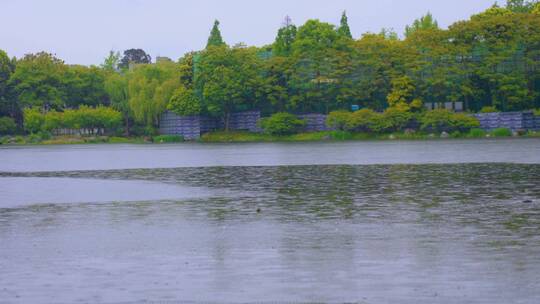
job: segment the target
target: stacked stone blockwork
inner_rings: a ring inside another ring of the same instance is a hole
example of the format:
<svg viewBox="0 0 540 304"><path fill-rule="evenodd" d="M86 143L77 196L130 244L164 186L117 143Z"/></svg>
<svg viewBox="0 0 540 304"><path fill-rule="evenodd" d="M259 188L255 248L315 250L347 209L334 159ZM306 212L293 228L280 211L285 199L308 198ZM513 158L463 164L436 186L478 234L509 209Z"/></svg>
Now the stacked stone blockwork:
<svg viewBox="0 0 540 304"><path fill-rule="evenodd" d="M480 121L480 128L489 131L499 128L507 128L513 131L524 130L540 130L540 116L536 116L531 112L500 112L496 113L479 113L473 115Z"/></svg>
<svg viewBox="0 0 540 304"><path fill-rule="evenodd" d="M171 112L166 112L161 116L160 127L160 133L164 135L181 135L187 140L194 140L199 139L202 134L213 131L224 129L224 123L222 119L204 116L179 116ZM485 113L473 114L480 122L480 128L490 131L497 128L507 128L513 131L526 130L540 130L540 116L536 116L531 112L503 112L499 113ZM258 123L261 118L260 111L248 111L231 114L229 125L230 130L237 131L262 132ZM297 117L307 122L302 132L312 132L329 131L333 129L326 126L326 121L327 115L321 114L304 114Z"/></svg>
<svg viewBox="0 0 540 304"><path fill-rule="evenodd" d="M224 129L225 125L222 119L204 116L180 116L170 112L166 112L161 116L160 123L160 134L165 135L181 135L187 140L194 140L199 139L202 134L216 130ZM248 111L230 114L229 129L237 131L241 130L253 132L261 132L258 123L261 117L259 111Z"/></svg>

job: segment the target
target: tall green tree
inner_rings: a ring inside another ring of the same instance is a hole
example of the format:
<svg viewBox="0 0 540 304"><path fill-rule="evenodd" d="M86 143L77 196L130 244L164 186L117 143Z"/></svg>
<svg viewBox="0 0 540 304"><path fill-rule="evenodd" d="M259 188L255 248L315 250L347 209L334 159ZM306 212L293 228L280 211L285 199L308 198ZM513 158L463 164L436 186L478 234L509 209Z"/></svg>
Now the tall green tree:
<svg viewBox="0 0 540 304"><path fill-rule="evenodd" d="M379 35L385 39L390 40L399 40L399 38L397 32L392 28L382 28L380 32L379 31Z"/></svg>
<svg viewBox="0 0 540 304"><path fill-rule="evenodd" d="M428 12L428 13L420 18L415 20L412 25L408 26L406 26L405 31L405 36L408 37L412 35L414 33L418 31L426 30L437 29L439 28L438 23L430 12Z"/></svg>
<svg viewBox="0 0 540 304"><path fill-rule="evenodd" d="M129 74L122 74L114 72L109 72L106 76L105 85L105 89L107 93L109 100L111 106L115 109L122 113L124 124L124 132L126 136L130 136L130 122L132 118L132 112L129 103L129 89L128 85L129 81Z"/></svg>
<svg viewBox="0 0 540 304"><path fill-rule="evenodd" d="M538 1L517 0L507 0L506 3L506 8L513 12L518 13L526 13L531 12L534 7L538 2Z"/></svg>
<svg viewBox="0 0 540 304"><path fill-rule="evenodd" d="M402 76L392 80L392 89L387 98L389 106L401 109L407 110L417 110L421 109L423 105L421 100L416 97L416 89L415 85L413 81L410 77L406 76Z"/></svg>
<svg viewBox="0 0 540 304"><path fill-rule="evenodd" d="M540 18L531 14L507 13L487 14L474 16L471 20L456 23L449 28L450 38L454 47L461 49L462 54L470 54L468 60L464 60L464 66L467 67L473 90L471 104L471 110L478 110L484 106L496 106L500 110L522 110L538 105L539 72L537 68L539 52L537 47L540 42Z"/></svg>
<svg viewBox="0 0 540 304"><path fill-rule="evenodd" d="M101 65L102 68L107 71L116 71L119 67L121 56L119 52L114 52L116 51L111 50L108 55L104 60L104 61Z"/></svg>
<svg viewBox="0 0 540 304"><path fill-rule="evenodd" d="M352 36L349 25L348 24L348 19L346 13L346 11L343 11L340 22L340 27L339 25L338 31L339 35L343 37L350 38L352 39Z"/></svg>
<svg viewBox="0 0 540 304"><path fill-rule="evenodd" d="M292 57L273 56L268 59L263 61L263 73L264 77L261 78L262 82L260 89L262 90L261 99L259 103L259 106L263 113L268 114L276 112L283 112L289 110L293 110L290 103L291 93L291 87L290 83L291 77L291 62L295 61Z"/></svg>
<svg viewBox="0 0 540 304"><path fill-rule="evenodd" d="M257 48L230 48L226 46L217 46L206 50L202 55L199 64L199 72L196 76L195 94L200 98L202 105L210 115L222 118L226 130L228 130L232 112L253 109L261 98L261 79L262 75L261 62Z"/></svg>
<svg viewBox="0 0 540 304"><path fill-rule="evenodd" d="M0 50L0 96L4 96L8 81L13 71L12 63L6 52L2 50Z"/></svg>
<svg viewBox="0 0 540 304"><path fill-rule="evenodd" d="M218 20L215 20L208 39L206 48L213 46L220 46L225 45L225 43L222 37L219 27L220 24Z"/></svg>
<svg viewBox="0 0 540 304"><path fill-rule="evenodd" d="M30 54L18 61L15 71L9 81L9 85L13 86L16 96L22 107L41 107L44 111L53 108L59 109L65 106L65 92L63 83L67 72L67 67L63 61L48 53L42 52L40 53Z"/></svg>
<svg viewBox="0 0 540 304"><path fill-rule="evenodd" d="M344 75L342 81L345 87L342 91L343 98L351 103L376 110L382 111L388 106L387 97L390 92L392 79L402 76L411 71L411 68L414 64L416 51L406 46L403 41L396 39L389 39L383 35L379 34L364 34L362 38L354 42L351 54L350 65L344 65L348 72Z"/></svg>
<svg viewBox="0 0 540 304"><path fill-rule="evenodd" d="M118 66L122 69L128 69L130 66L130 64L148 64L152 62L152 60L151 56L141 49L129 49L125 51L124 50L123 56Z"/></svg>
<svg viewBox="0 0 540 304"><path fill-rule="evenodd" d="M532 14L535 14L540 15L540 2L539 2L535 4L531 11Z"/></svg>
<svg viewBox="0 0 540 304"><path fill-rule="evenodd" d="M68 66L62 80L62 84L64 93L64 107L72 108L76 108L81 105L94 106L103 105L108 103L107 94L105 90L105 72L104 70L94 66L90 67L78 65Z"/></svg>
<svg viewBox="0 0 540 304"><path fill-rule="evenodd" d="M181 116L187 116L198 115L201 111L201 107L200 100L195 94L194 89L187 88L183 85L180 85L175 91L172 96L167 106L167 109Z"/></svg>
<svg viewBox="0 0 540 304"><path fill-rule="evenodd" d="M291 107L299 112L309 112L314 111L325 112L332 107L331 105L335 100L335 96L336 80L334 76L338 59L337 52L342 50L346 42L341 39L336 30L334 25L316 20L309 20L298 29L297 37L293 45L293 54L294 60L291 67L291 77L290 81L291 89Z"/></svg>
<svg viewBox="0 0 540 304"><path fill-rule="evenodd" d="M282 26L278 31L277 36L273 45L273 51L274 55L279 56L290 56L292 49L292 45L296 38L297 28L292 22L291 18L288 16L286 16Z"/></svg>
<svg viewBox="0 0 540 304"><path fill-rule="evenodd" d="M7 53L0 49L0 116L9 114L13 115L14 110L15 106L15 101L9 94L9 88L8 83L11 76L14 70L14 65L12 60L8 57Z"/></svg>
<svg viewBox="0 0 540 304"><path fill-rule="evenodd" d="M179 63L180 81L183 86L189 89L193 89L195 74L196 65L196 61L200 56L200 54L196 52L191 52L186 54L181 58L179 59Z"/></svg>
<svg viewBox="0 0 540 304"><path fill-rule="evenodd" d="M488 18L488 19L494 16L507 16L512 14L513 12L509 9L505 7L501 7L496 3L491 6L491 7L480 13L472 16L471 19L477 19Z"/></svg>

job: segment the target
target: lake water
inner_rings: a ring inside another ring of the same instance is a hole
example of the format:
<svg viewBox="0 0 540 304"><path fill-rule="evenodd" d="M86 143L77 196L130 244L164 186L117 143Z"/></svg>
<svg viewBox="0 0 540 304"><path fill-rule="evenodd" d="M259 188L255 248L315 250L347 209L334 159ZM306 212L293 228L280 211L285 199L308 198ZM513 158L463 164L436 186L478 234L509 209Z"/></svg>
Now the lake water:
<svg viewBox="0 0 540 304"><path fill-rule="evenodd" d="M110 303L243 302L468 303L540 303L540 139L509 139L503 140L320 143L213 145L191 144L167 145L121 145L0 147L0 303Z"/></svg>

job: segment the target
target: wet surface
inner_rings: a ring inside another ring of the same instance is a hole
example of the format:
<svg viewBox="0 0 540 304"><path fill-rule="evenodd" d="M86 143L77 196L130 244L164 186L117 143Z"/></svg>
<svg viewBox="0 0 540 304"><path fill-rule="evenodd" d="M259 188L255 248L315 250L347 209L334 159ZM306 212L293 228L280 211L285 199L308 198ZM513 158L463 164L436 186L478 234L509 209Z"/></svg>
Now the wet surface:
<svg viewBox="0 0 540 304"><path fill-rule="evenodd" d="M152 168L238 166L320 165L338 165L401 164L502 162L507 163L540 163L540 138L509 138L509 139L395 141L361 141L339 142L217 144L204 144L192 143L161 145L94 145L12 146L0 147L0 172L28 171L32 172L43 171L61 171Z"/></svg>
<svg viewBox="0 0 540 304"><path fill-rule="evenodd" d="M540 164L475 163L471 164L251 166L150 169L126 169L65 171L65 166L49 172L5 172L0 174L0 303L99 303L175 301L202 302L347 302L370 303L540 303ZM63 191L61 184L72 189Z"/></svg>

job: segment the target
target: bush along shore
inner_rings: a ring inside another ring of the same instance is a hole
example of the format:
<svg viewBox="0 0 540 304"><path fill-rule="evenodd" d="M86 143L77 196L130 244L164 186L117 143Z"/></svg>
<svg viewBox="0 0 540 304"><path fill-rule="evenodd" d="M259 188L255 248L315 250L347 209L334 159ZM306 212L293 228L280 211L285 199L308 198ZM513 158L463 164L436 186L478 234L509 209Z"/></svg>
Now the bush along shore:
<svg viewBox="0 0 540 304"><path fill-rule="evenodd" d="M223 131L210 132L203 135L199 140L190 142L207 143L232 143L277 142L313 142L336 141L362 141L385 140L433 140L456 139L483 139L506 138L540 138L540 131L514 132L505 128L501 128L488 132L475 128L466 133L458 132L451 132L431 133L409 130L402 132L397 132L380 134L361 132L339 131L331 131L298 133L286 135L273 135L266 133L258 133L238 131L227 132ZM26 136L6 136L0 137L0 145L53 145L86 144L168 144L185 142L182 136L172 135L163 135L151 137L89 136L70 135L52 136L45 133Z"/></svg>
<svg viewBox="0 0 540 304"><path fill-rule="evenodd" d="M369 109L353 111L340 110L331 112L326 118L326 127L332 131L305 132L306 121L291 113L281 112L259 120L258 124L261 130L259 133L238 131L215 131L204 134L197 142L274 142L319 141L372 140L414 140L466 138L540 137L540 132L524 130L514 131L507 128L497 128L488 132L480 128L479 120L469 114L453 112L445 109L425 110L420 106L400 102L379 113ZM83 107L77 110L70 110L60 113L51 111L44 114L34 109L28 109L24 111L26 127L33 132L27 136L5 136L0 139L0 144L61 144L134 143L174 143L185 142L181 135L170 135L126 137L105 134L108 127L120 124L120 114L112 109L99 107L94 109Z"/></svg>
<svg viewBox="0 0 540 304"><path fill-rule="evenodd" d="M292 135L271 135L258 133L244 132L213 132L204 134L201 138L199 142L216 143L237 143L260 142L306 142L329 141L362 141L385 140L432 140L455 139L482 139L505 138L540 138L540 132L531 131L521 134L513 133L507 129L502 128L489 132L479 129L473 129L467 133L457 133L449 134L445 132L440 134L420 132L399 132L387 134L377 134L356 132L338 131L326 131L320 132L300 133ZM500 130L504 130L504 135L500 135Z"/></svg>

